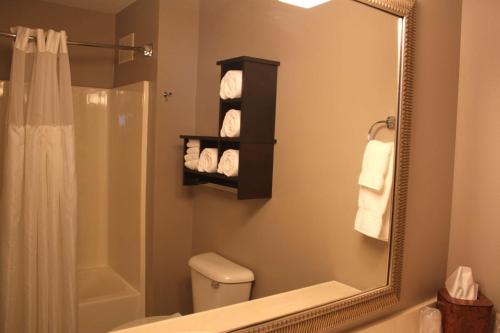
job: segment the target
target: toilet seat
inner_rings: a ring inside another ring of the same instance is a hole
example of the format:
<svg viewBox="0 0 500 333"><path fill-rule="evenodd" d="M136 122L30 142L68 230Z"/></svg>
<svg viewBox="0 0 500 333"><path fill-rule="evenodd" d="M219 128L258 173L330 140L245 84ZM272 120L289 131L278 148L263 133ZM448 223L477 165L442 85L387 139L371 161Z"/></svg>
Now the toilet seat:
<svg viewBox="0 0 500 333"><path fill-rule="evenodd" d="M175 313L175 314L164 316L152 316L138 319L131 321L119 326L114 328L111 332L124 329L132 328L134 327L152 323L183 316L179 313Z"/></svg>

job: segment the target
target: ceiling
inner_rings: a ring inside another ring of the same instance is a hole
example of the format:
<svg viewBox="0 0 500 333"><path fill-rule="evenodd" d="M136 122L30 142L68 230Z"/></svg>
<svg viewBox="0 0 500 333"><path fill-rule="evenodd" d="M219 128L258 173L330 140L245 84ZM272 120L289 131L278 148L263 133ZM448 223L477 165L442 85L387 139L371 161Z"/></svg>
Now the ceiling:
<svg viewBox="0 0 500 333"><path fill-rule="evenodd" d="M91 10L107 13L111 13L115 14L119 12L137 0L42 0L42 1L60 4L72 7L76 7Z"/></svg>

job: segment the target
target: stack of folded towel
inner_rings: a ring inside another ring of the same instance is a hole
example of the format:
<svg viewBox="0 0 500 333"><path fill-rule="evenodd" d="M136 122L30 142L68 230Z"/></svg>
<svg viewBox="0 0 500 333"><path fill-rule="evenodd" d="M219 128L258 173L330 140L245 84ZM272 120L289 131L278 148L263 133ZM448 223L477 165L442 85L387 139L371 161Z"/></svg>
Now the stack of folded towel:
<svg viewBox="0 0 500 333"><path fill-rule="evenodd" d="M221 81L220 90L220 97L225 100L226 99L231 99L240 98L242 94L243 72L240 70L229 70L224 76Z"/></svg>
<svg viewBox="0 0 500 333"><path fill-rule="evenodd" d="M391 196L393 183L394 165L394 143L390 142L387 143L375 140L371 140L367 145L364 155L361 173L358 182L360 186L358 202L358 210L355 222L355 230L356 230L368 236L384 241L388 241L391 221Z"/></svg>
<svg viewBox="0 0 500 333"><path fill-rule="evenodd" d="M229 177L234 177L238 176L239 162L239 150L229 149L224 151L218 165L217 172L225 175Z"/></svg>
<svg viewBox="0 0 500 333"><path fill-rule="evenodd" d="M213 173L217 171L217 167L218 149L216 148L204 148L200 155L198 166L198 171L201 172L206 172Z"/></svg>
<svg viewBox="0 0 500 333"><path fill-rule="evenodd" d="M198 140L189 139L187 145L188 148L184 157L185 162L184 163L185 166L189 169L193 170L197 170L198 169L200 154L200 141Z"/></svg>
<svg viewBox="0 0 500 333"><path fill-rule="evenodd" d="M221 137L240 137L241 117L241 110L230 109L232 110L227 111L225 115L220 133Z"/></svg>

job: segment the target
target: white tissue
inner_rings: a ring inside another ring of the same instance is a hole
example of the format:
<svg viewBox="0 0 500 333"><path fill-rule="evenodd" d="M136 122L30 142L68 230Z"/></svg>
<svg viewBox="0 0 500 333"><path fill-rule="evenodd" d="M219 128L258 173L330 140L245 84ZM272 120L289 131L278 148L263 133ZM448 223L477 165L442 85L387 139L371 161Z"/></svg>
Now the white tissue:
<svg viewBox="0 0 500 333"><path fill-rule="evenodd" d="M225 100L226 99L231 99L240 98L242 94L242 82L243 72L240 70L228 70L224 76L221 81L220 90L220 97Z"/></svg>
<svg viewBox="0 0 500 333"><path fill-rule="evenodd" d="M441 313L438 309L430 307L425 307L420 310L420 318L419 333L442 333L442 323L441 325L442 320Z"/></svg>
<svg viewBox="0 0 500 333"><path fill-rule="evenodd" d="M460 266L450 275L446 281L445 285L447 289L450 296L456 299L467 300L477 300L479 286L474 281L472 271L470 267Z"/></svg>

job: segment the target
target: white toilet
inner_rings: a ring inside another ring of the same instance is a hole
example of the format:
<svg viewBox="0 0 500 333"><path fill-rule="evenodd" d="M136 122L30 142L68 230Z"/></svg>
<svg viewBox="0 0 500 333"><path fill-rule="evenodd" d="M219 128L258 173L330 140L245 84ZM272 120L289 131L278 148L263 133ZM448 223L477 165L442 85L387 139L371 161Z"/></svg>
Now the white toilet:
<svg viewBox="0 0 500 333"><path fill-rule="evenodd" d="M250 298L251 287L254 280L254 275L252 271L233 262L215 253L210 252L193 256L189 261L189 265L191 269L191 278L194 312L198 312L225 306L246 301ZM168 316L155 316L138 319L115 328L114 330L120 330L158 321L174 318L180 316L180 313Z"/></svg>
<svg viewBox="0 0 500 333"><path fill-rule="evenodd" d="M189 265L191 269L191 278L193 297L194 312L198 312L242 302L249 300L252 283L254 280L254 273L248 269L228 260L217 254L211 252L193 256L189 261Z"/></svg>

